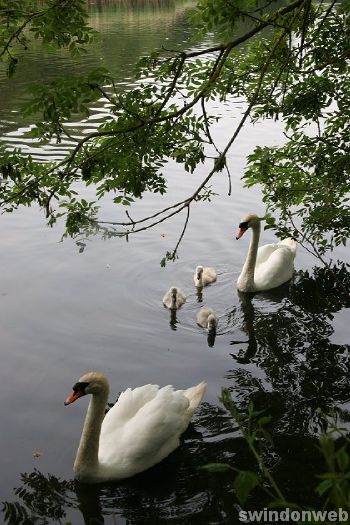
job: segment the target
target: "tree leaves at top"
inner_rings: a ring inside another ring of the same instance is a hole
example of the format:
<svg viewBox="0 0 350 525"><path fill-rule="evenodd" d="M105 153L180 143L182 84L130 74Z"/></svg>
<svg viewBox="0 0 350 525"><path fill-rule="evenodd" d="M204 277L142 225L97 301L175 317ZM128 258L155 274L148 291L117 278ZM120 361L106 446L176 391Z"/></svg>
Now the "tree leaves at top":
<svg viewBox="0 0 350 525"><path fill-rule="evenodd" d="M110 112L98 129L82 138L66 158L57 163L42 165L18 151L11 153L4 149L1 165L0 204L7 212L36 201L42 206L51 224L64 213L69 234L76 235L91 220L96 221L98 208L94 202L109 194L116 205L128 205L146 191L166 192L165 165L170 157L191 173L210 156L211 168L194 193L187 199L138 222L112 223L126 234L141 231L182 211L186 211L206 194L210 178L218 171L229 174L226 155L246 122L272 119L281 121L285 130L285 144L267 148L259 144L249 157L245 177L246 185L261 184L267 212L273 215L267 225L283 237L292 235L320 257L336 245L345 244L350 232L350 221L348 201L349 167L350 77L348 63L350 55L348 1L330 4L300 0L283 3L246 0L227 2L220 0L199 0L193 16L200 33L212 33L214 45L187 52L161 50L141 59L136 71L138 80L135 88L126 92L119 89L107 71L98 70L80 78L71 77L36 87L25 112L29 115L42 111L32 135L44 142L70 137L66 125L73 116L90 114L92 103L102 96L108 103ZM40 38L44 44L68 47L72 52L91 41L94 35L87 24L83 0L40 2L14 2L12 10L3 4L0 16L9 20L0 34L1 55L12 72L17 61L15 49L28 46L30 38ZM220 116L207 113L207 100L231 101L245 97L248 105L225 147L219 150L212 139L211 127ZM96 189L96 198L84 206L72 189L77 181Z"/></svg>

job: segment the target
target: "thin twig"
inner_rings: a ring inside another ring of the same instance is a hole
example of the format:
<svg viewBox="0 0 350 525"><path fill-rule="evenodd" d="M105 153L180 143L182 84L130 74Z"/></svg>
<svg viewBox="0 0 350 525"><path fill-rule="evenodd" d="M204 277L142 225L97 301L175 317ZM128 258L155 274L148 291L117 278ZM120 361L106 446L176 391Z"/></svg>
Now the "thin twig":
<svg viewBox="0 0 350 525"><path fill-rule="evenodd" d="M317 249L314 243L302 232L300 230L295 224L292 213L289 211L287 214L293 228L298 234L301 238L302 240L301 242L298 238L298 243L308 252L320 260L324 266L329 267L330 267L330 263L327 263L323 258ZM308 248L305 242L309 244L312 248L312 250Z"/></svg>
<svg viewBox="0 0 350 525"><path fill-rule="evenodd" d="M186 54L182 52L177 59L180 58L174 77L171 83L167 93L162 103L156 113L156 115L160 115L162 111L170 99L173 93L184 66L186 59Z"/></svg>
<svg viewBox="0 0 350 525"><path fill-rule="evenodd" d="M183 238L188 225L190 213L190 204L188 204L187 207L187 213L185 221L181 234L175 247L171 255L171 259L174 260L175 260L176 255L180 244Z"/></svg>

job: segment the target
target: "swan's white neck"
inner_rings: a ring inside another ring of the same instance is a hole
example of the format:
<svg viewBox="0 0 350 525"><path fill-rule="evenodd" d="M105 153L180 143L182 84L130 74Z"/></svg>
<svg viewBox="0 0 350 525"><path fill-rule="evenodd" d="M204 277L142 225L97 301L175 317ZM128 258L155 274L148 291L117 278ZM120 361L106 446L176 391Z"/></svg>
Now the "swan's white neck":
<svg viewBox="0 0 350 525"><path fill-rule="evenodd" d="M82 481L88 481L91 477L95 478L98 474L98 459L99 441L102 422L104 418L107 399L108 397L108 389L104 389L101 393L92 395L87 412L81 437L74 465L74 470L76 478Z"/></svg>
<svg viewBox="0 0 350 525"><path fill-rule="evenodd" d="M239 288L247 292L251 292L255 291L254 278L254 274L256 262L259 241L260 235L260 222L256 221L251 225L252 233L249 247L247 256L240 276Z"/></svg>

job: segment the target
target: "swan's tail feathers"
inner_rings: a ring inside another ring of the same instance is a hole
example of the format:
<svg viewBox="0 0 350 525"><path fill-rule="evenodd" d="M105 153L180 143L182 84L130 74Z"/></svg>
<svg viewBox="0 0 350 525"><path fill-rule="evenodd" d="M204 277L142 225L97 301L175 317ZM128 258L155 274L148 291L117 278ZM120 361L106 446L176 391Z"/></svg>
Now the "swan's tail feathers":
<svg viewBox="0 0 350 525"><path fill-rule="evenodd" d="M199 384L184 391L183 394L189 399L190 403L188 410L193 413L194 411L198 406L201 402L204 395L207 387L207 383L203 382L199 383Z"/></svg>
<svg viewBox="0 0 350 525"><path fill-rule="evenodd" d="M289 247L292 252L294 256L296 255L297 243L294 239L290 238L288 238L281 241L281 244L283 244Z"/></svg>

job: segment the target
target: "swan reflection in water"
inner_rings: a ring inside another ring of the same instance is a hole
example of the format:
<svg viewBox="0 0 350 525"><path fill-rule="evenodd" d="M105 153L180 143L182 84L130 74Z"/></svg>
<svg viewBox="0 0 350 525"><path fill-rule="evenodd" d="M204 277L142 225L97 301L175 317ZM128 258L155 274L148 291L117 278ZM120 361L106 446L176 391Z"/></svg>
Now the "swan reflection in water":
<svg viewBox="0 0 350 525"><path fill-rule="evenodd" d="M232 340L230 343L231 346L246 344L247 346L245 350L241 349L236 353L229 354L240 364L249 364L254 358L258 349L255 324L256 310L259 312L259 305L268 305L269 313L273 307L283 307L283 301L289 296L290 292L291 282L288 282L272 290L256 293L249 293L237 292L238 294L240 305L240 311L242 318L242 331L247 334L248 339L240 340Z"/></svg>
<svg viewBox="0 0 350 525"><path fill-rule="evenodd" d="M175 309L171 309L170 312L170 319L169 323L170 327L173 331L176 331L178 322L177 317L177 310Z"/></svg>
<svg viewBox="0 0 350 525"><path fill-rule="evenodd" d="M197 301L198 303L202 303L203 301L203 287L196 287L196 293Z"/></svg>
<svg viewBox="0 0 350 525"><path fill-rule="evenodd" d="M350 274L345 265L332 268L314 268L313 272L303 271L297 272L293 281L268 292L252 294L239 293L240 307L233 310L231 323L240 321L242 333L248 337L238 337L229 344L237 350L231 353L236 365L226 373L226 378L232 382L231 392L239 410L244 411L252 400L257 410L263 409L267 415L275 416L273 424L274 431L292 434L317 434L323 427L320 409L326 414L331 406L337 414L341 414L343 405L348 403L350 398L350 386L347 379L350 372L350 346L346 344L335 344L333 337L334 328L331 321L335 313L350 306Z"/></svg>

